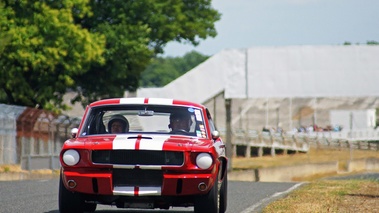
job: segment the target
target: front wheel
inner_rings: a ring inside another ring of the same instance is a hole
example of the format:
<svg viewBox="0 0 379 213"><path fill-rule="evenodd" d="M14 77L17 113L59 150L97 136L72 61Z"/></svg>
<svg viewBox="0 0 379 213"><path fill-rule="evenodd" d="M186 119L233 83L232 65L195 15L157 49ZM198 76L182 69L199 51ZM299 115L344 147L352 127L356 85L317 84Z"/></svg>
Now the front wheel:
<svg viewBox="0 0 379 213"><path fill-rule="evenodd" d="M206 195L198 196L195 198L194 211L196 213L220 213L218 212L219 208L219 199L218 180L218 175L216 175L216 179L213 186L210 191Z"/></svg>
<svg viewBox="0 0 379 213"><path fill-rule="evenodd" d="M94 212L96 209L97 204L89 203L85 203L83 199L81 198L80 194L71 192L72 191L67 190L63 183L62 174L60 175L59 186L59 212L64 213L77 213L90 212Z"/></svg>
<svg viewBox="0 0 379 213"><path fill-rule="evenodd" d="M223 213L226 212L227 206L227 193L228 189L227 184L228 184L228 180L227 176L228 176L227 172L226 172L222 182L222 184L220 188L220 198L219 203L220 201L219 208L219 213Z"/></svg>

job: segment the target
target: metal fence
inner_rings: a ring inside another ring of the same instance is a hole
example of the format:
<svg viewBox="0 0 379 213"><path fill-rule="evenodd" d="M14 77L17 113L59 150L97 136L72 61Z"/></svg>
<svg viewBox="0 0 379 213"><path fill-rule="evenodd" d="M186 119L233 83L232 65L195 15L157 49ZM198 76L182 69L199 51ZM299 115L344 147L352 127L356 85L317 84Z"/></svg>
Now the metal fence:
<svg viewBox="0 0 379 213"><path fill-rule="evenodd" d="M71 129L78 126L80 122L80 118L74 118L64 115L56 115L47 111L33 108L5 105L0 103L0 164L20 164L23 169L33 170L34 169L58 169L60 166L58 158L61 147L64 141L69 138Z"/></svg>
<svg viewBox="0 0 379 213"><path fill-rule="evenodd" d="M310 147L321 148L343 148L378 151L379 155L379 130L369 129L363 130L332 132L331 131L323 132L297 133L288 132L282 133L263 132L252 130L246 131L242 129L234 129L232 132L232 138L233 156L242 156L247 157L269 155L274 156L279 153L285 153L308 152Z"/></svg>

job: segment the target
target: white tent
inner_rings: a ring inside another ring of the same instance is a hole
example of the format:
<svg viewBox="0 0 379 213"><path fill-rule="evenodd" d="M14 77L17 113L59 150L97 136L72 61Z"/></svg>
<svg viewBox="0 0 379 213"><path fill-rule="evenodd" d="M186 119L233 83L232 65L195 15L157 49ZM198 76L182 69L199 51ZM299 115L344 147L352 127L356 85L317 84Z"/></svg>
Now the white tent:
<svg viewBox="0 0 379 213"><path fill-rule="evenodd" d="M368 104L358 107L369 108L379 108L379 53L379 45L350 45L348 46L294 46L272 47L254 47L246 49L235 49L225 50L217 54L169 84L161 88L142 88L137 91L137 97L159 97L183 99L206 104L221 93L222 99L232 99L235 107L232 109L233 117L237 117L244 113L257 115L251 115L256 124L252 128L269 124L274 125L278 124L280 118L285 119L279 123L285 123L288 129L292 124L292 120L296 119L296 113L308 106L312 109L314 121L316 110L340 108L344 106L357 107L359 102L365 102L366 98L371 98ZM216 112L225 113L219 106ZM284 110L283 105L284 101L286 107L291 109ZM233 125L241 121L235 119ZM220 100L213 107L220 104ZM253 112L249 109L257 108ZM224 120L220 120L221 127Z"/></svg>
<svg viewBox="0 0 379 213"><path fill-rule="evenodd" d="M299 97L359 96L379 96L379 89L377 85L379 80L379 46L353 45L351 46L296 46L274 47L257 47L241 50L225 50L217 54L184 75L162 88L156 89L141 89L137 91L137 96L159 96L179 98L184 98L198 102L202 102L212 97L220 92L225 90L225 98Z"/></svg>

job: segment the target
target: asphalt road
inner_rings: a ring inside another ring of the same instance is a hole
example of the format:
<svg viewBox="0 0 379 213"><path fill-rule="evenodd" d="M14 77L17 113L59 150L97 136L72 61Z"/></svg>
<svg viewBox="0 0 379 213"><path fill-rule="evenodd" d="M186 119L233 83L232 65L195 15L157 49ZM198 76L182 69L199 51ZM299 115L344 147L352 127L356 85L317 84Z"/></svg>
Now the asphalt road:
<svg viewBox="0 0 379 213"><path fill-rule="evenodd" d="M58 213L58 179L47 179L45 180L4 181L0 181L0 213L21 213L25 212L30 213ZM279 183L251 182L229 181L228 204L228 213L243 213L258 212L266 205L270 202L283 196L287 193L301 185L301 183ZM122 212L145 213L155 213L153 212L166 213L193 212L193 208L175 208L168 210L152 210L148 211L144 210L117 209L116 207L111 207L102 205L98 205L97 212L102 213Z"/></svg>

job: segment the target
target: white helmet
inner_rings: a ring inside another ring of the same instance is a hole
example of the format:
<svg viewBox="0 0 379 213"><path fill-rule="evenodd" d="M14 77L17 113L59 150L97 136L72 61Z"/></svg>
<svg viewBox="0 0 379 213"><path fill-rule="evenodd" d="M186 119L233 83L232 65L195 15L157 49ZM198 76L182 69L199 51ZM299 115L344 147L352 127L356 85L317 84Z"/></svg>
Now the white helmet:
<svg viewBox="0 0 379 213"><path fill-rule="evenodd" d="M124 132L128 132L129 130L129 123L127 119L123 116L119 114L115 114L117 115L113 115L110 119L108 123L108 132L111 128L112 124L114 121L118 121L122 123L123 124L123 128Z"/></svg>

